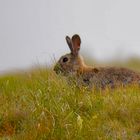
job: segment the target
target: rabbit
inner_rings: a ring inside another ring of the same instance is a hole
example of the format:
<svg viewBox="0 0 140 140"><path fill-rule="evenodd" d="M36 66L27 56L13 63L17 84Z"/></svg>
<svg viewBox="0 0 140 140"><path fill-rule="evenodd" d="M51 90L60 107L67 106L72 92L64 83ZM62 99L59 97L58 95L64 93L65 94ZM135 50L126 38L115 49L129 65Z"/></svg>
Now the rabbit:
<svg viewBox="0 0 140 140"><path fill-rule="evenodd" d="M131 70L125 68L107 67L103 67L95 68L97 67L87 66L84 62L84 61L83 57L79 54L81 43L81 39L79 35L78 34L74 34L71 39L69 36L66 36L66 41L69 47L70 51L71 52L67 54L62 56L58 61L54 67L54 72L55 70L56 74L61 74L67 77L72 77L77 80L77 83L84 86L99 88L103 88L107 87L114 88L121 85L126 85L134 83L140 83L140 73L135 72Z"/></svg>

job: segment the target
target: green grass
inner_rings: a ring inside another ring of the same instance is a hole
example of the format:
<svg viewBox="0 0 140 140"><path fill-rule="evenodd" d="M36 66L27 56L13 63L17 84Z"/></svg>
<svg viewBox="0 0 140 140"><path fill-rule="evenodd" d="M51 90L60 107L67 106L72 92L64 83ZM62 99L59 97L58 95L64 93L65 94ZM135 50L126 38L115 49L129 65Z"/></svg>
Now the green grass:
<svg viewBox="0 0 140 140"><path fill-rule="evenodd" d="M107 89L103 91L89 91L84 88L79 89L73 85L68 85L65 78L55 75L53 71L48 69L39 69L20 74L13 74L9 75L1 76L0 81L0 135L1 139L34 140L36 139L39 140L84 140L140 140L140 87L136 85L133 85L125 88L121 87L117 89L113 90Z"/></svg>

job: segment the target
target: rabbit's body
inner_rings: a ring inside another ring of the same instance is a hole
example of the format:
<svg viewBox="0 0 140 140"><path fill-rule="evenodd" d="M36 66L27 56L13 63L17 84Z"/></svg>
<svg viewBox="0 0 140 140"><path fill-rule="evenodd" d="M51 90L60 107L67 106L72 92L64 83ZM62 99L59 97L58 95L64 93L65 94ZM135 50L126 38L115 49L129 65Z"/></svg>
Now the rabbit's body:
<svg viewBox="0 0 140 140"><path fill-rule="evenodd" d="M106 67L103 67L99 68L94 68L91 70L90 71L88 70L80 74L79 77L81 80L79 81L83 80L82 83L83 85L92 87L101 88L109 87L112 88L122 85L126 85L134 83L140 83L140 74L128 69L122 68Z"/></svg>
<svg viewBox="0 0 140 140"><path fill-rule="evenodd" d="M69 54L67 54L61 57L57 63L54 68L54 71L58 74L60 73L68 77L74 77L74 79L76 79L78 84L91 87L100 88L104 88L107 86L113 88L120 85L125 85L133 83L140 83L140 74L128 69L122 68L117 68L113 67L107 68L109 67L94 68L85 64L83 59L79 54L80 47L81 41L79 35L74 35L71 40L67 35L66 40L68 45L71 51L71 53Z"/></svg>

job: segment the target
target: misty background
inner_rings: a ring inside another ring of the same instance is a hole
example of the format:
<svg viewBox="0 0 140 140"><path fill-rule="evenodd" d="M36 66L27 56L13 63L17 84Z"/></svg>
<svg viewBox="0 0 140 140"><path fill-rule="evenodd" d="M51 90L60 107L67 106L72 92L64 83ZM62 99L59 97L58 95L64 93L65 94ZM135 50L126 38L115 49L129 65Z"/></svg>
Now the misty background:
<svg viewBox="0 0 140 140"><path fill-rule="evenodd" d="M31 67L38 64L43 65L47 65L49 66L55 62L54 57L56 60L62 55L69 52L69 49L65 41L65 36L67 35L71 36L76 33L81 36L82 42L81 53L99 61L109 61L115 59L124 60L133 57L140 57L140 0L82 0L84 1L79 0L0 0L0 72Z"/></svg>

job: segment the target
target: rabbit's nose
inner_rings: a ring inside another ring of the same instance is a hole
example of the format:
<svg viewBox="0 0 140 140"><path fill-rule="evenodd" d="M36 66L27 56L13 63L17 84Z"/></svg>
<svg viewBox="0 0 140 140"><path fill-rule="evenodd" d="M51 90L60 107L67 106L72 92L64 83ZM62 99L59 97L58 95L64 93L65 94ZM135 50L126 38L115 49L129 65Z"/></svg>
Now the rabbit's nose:
<svg viewBox="0 0 140 140"><path fill-rule="evenodd" d="M56 72L57 70L57 65L55 65L53 70Z"/></svg>
<svg viewBox="0 0 140 140"><path fill-rule="evenodd" d="M60 72L60 68L59 64L57 64L53 67L55 68L53 69L56 73L57 74L61 73Z"/></svg>

